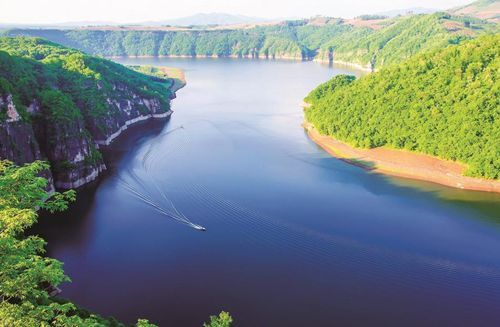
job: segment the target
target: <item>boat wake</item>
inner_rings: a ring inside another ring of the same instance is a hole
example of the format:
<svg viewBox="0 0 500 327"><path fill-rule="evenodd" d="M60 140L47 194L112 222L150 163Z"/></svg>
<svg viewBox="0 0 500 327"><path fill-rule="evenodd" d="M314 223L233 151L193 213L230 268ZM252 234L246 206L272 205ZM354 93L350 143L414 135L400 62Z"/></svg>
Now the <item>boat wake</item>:
<svg viewBox="0 0 500 327"><path fill-rule="evenodd" d="M198 224L192 222L183 212L178 209L165 189L160 186L152 175L151 170L154 159L154 146L161 141L162 138L158 138L152 142L147 150L140 158L140 163L131 167L138 167L128 169L123 176L118 176L118 180L123 188L128 191L130 195L149 206L161 214L167 216L175 221L186 225L198 231L206 231L206 228ZM184 129L184 127L180 126L164 133L160 136L166 136L174 132Z"/></svg>

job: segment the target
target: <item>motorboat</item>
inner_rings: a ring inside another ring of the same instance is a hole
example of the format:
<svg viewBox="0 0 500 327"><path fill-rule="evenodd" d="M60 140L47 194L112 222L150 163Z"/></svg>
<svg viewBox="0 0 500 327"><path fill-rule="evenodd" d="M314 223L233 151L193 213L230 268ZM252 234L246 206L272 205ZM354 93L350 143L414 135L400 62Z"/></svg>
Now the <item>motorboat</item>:
<svg viewBox="0 0 500 327"><path fill-rule="evenodd" d="M197 230L202 231L206 231L206 227L205 229L204 227L199 225L194 224L191 226Z"/></svg>

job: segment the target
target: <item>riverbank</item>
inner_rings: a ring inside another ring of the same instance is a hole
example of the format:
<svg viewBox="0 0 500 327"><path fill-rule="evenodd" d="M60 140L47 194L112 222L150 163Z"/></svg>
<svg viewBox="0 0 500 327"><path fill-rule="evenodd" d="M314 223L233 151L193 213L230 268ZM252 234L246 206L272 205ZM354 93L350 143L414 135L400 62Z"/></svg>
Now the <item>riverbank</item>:
<svg viewBox="0 0 500 327"><path fill-rule="evenodd" d="M332 60L325 60L317 57L312 60L315 62L323 64L329 64L346 67L347 68L353 68L364 72L369 73L377 72L379 70L377 68L373 68L366 66L362 65L358 63L344 61Z"/></svg>
<svg viewBox="0 0 500 327"><path fill-rule="evenodd" d="M301 62L306 61L315 61L315 58L311 57L298 56L294 55L261 55L257 54L237 55L232 54L219 56L220 55L208 55L197 54L193 55L129 55L107 56L104 57L111 60L116 59L138 58L143 59L153 58L192 59L237 59L260 60L276 60L299 61Z"/></svg>
<svg viewBox="0 0 500 327"><path fill-rule="evenodd" d="M275 56L270 55L266 56L252 55L251 54L242 56L234 55L223 56L211 55L198 55L148 55L126 56L108 56L105 58L112 59L139 58L143 59L154 58L162 58L185 59L234 59L257 60L281 60L303 62L312 61L320 64L331 65L329 64L347 68L351 68L368 73L377 72L379 68L372 68L358 63L335 60L328 60L322 59L317 56L313 57L302 57L281 55ZM168 69L172 67L164 67Z"/></svg>
<svg viewBox="0 0 500 327"><path fill-rule="evenodd" d="M389 175L431 182L451 187L462 189L500 193L500 181L489 180L463 176L466 166L460 163L444 160L431 156L402 150L383 148L363 149L355 148L330 136L321 135L310 122L304 122L303 126L312 140L333 156L368 170Z"/></svg>

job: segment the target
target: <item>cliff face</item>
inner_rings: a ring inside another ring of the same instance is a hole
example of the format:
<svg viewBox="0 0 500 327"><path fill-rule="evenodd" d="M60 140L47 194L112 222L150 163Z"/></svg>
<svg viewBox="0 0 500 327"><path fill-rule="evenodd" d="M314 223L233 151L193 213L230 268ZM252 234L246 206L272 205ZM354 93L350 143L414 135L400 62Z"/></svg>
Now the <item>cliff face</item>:
<svg viewBox="0 0 500 327"><path fill-rule="evenodd" d="M34 132L33 127L30 123L23 122L13 102L12 95L0 96L0 113L4 113L7 117L4 122L0 122L0 158L9 160L19 164L31 162L44 159ZM54 190L53 176L51 171L45 171L41 174L48 180L49 184L48 190L49 192Z"/></svg>
<svg viewBox="0 0 500 327"><path fill-rule="evenodd" d="M16 162L31 162L41 158L41 153L31 124L22 121L17 111L11 94L6 95L0 95L0 112L4 113L6 117L5 121L0 124L0 158L9 158L9 159Z"/></svg>
<svg viewBox="0 0 500 327"><path fill-rule="evenodd" d="M45 50L53 55L60 50L62 63L54 69L53 58L48 68L42 63L0 51L0 158L22 164L38 160L47 160L50 164L50 170L44 173L54 187L62 189L76 188L94 180L106 169L99 147L108 145L124 130L133 123L152 118L167 118L171 114L170 101L174 96L172 90L173 80L145 75L106 60L89 57L75 51L50 44ZM74 64L74 55L80 56L77 61L79 73L67 69L69 64ZM33 44L26 45L23 41L15 40L15 48L33 48ZM45 45L45 41L30 39L36 46ZM38 72L34 77L25 72ZM0 37L0 50L2 49L2 41Z"/></svg>
<svg viewBox="0 0 500 327"><path fill-rule="evenodd" d="M94 180L106 169L98 149L99 145L108 145L124 130L133 123L151 118L167 118L172 111L164 111L158 100L142 98L136 95L132 100L110 101L108 109L113 114L101 119L91 119L87 126L82 119L65 124L55 124L34 114L32 123L23 122L19 119L10 119L0 124L0 158L10 160L18 164L28 163L37 160L48 160L51 164L51 172L47 172L49 176L53 178L55 187L65 189L78 187Z"/></svg>
<svg viewBox="0 0 500 327"><path fill-rule="evenodd" d="M95 179L105 168L102 158L97 151L91 134L87 132L85 125L82 119L78 119L70 122L55 124L41 116L36 119L34 124L35 134L46 159L50 162L55 184L56 187L65 189L78 187Z"/></svg>
<svg viewBox="0 0 500 327"><path fill-rule="evenodd" d="M169 103L165 106L156 98L148 98L140 95L129 89L126 85L120 84L112 85L112 91L107 94L105 99L107 110L107 115L103 117L90 117L87 121L88 129L93 136L97 145L108 145L124 130L131 124L151 118L164 118L169 117L171 113ZM169 100L175 97L175 93L170 93Z"/></svg>
<svg viewBox="0 0 500 327"><path fill-rule="evenodd" d="M47 160L51 165L51 170L44 174L55 187L63 189L76 188L94 180L104 171L106 167L98 150L99 146L108 145L133 123L152 118L168 118L172 112L163 108L157 99L150 99L141 97L136 94L131 94L130 98L123 98L119 100L113 100L109 97L108 115L101 118L90 119L86 122L81 119L62 124L55 124L44 118L36 102L32 106L38 110L31 113L32 122L21 121L14 104L10 107L10 111L16 113L15 119L9 118L0 124L0 158L10 160L18 164L28 163L37 160ZM9 94L0 98L4 100L13 97ZM5 112L6 106L0 106L0 112Z"/></svg>

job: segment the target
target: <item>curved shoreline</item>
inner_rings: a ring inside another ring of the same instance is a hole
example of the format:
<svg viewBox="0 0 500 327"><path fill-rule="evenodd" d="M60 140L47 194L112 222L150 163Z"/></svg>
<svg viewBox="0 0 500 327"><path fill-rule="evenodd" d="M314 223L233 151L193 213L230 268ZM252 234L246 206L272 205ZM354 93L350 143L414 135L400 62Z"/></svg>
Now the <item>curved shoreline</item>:
<svg viewBox="0 0 500 327"><path fill-rule="evenodd" d="M359 63L344 61L319 59L319 57L312 57L302 58L291 56L281 56L283 55L275 56L256 56L246 55L242 56L234 55L226 55L222 56L214 55L202 55L198 54L196 55L118 55L104 56L104 58L112 60L113 59L142 59L154 58L187 59L233 59L256 60L263 60L270 61L277 60L303 62L313 62L325 65L331 64L351 68L368 73L378 72L379 68L372 69Z"/></svg>
<svg viewBox="0 0 500 327"><path fill-rule="evenodd" d="M349 68L353 68L364 72L369 73L377 72L380 69L376 68L371 68L358 63L352 62L343 61L335 60L328 60L317 58L316 58L312 61L317 62L323 64L330 64L348 67Z"/></svg>
<svg viewBox="0 0 500 327"><path fill-rule="evenodd" d="M147 58L161 58L184 59L234 59L257 60L277 60L296 61L301 62L314 61L314 58L280 55L275 55L274 58L271 54L266 57L265 55L254 56L250 55L242 55L242 56L231 54L233 55L209 55L198 54L194 55L117 55L103 56L103 58L110 59Z"/></svg>
<svg viewBox="0 0 500 327"><path fill-rule="evenodd" d="M365 169L379 173L400 177L436 183L450 187L467 190L491 192L500 193L500 181L490 180L463 176L462 174L466 167L462 164L437 158L429 155L421 154L402 150L383 148L363 149L355 148L330 136L321 135L310 122L305 121L302 125L311 139L312 140L330 154L335 157Z"/></svg>

